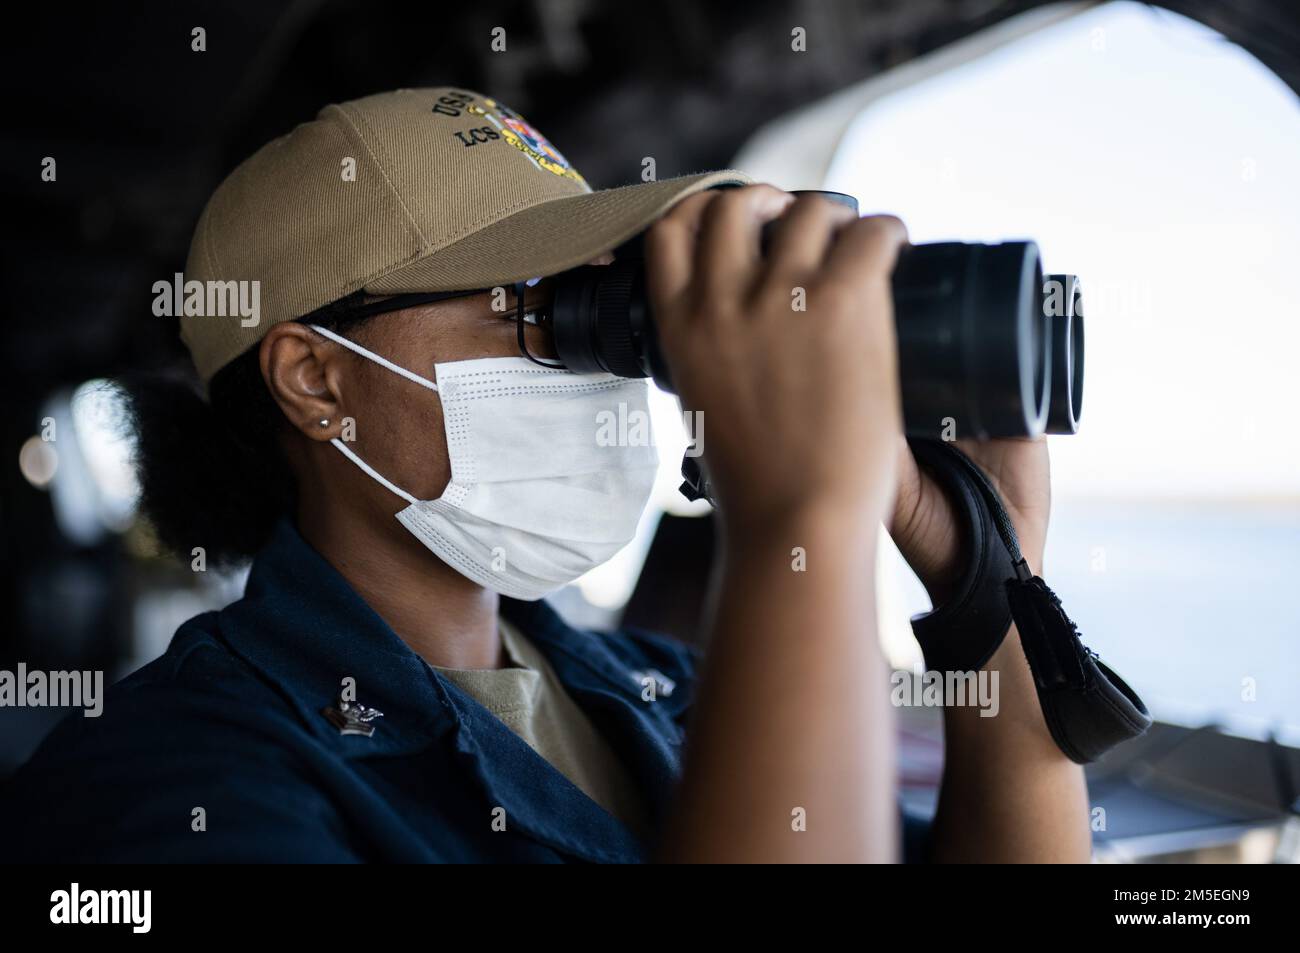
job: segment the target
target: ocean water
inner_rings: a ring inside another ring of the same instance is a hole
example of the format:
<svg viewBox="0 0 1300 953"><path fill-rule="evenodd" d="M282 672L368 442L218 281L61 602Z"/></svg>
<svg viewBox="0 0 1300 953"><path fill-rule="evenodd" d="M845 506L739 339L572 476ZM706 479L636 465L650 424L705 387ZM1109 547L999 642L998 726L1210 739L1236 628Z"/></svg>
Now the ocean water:
<svg viewBox="0 0 1300 953"><path fill-rule="evenodd" d="M1300 743L1300 505L1069 502L1055 503L1043 576L1059 595L1087 644L1139 691L1156 717L1193 725L1218 719L1229 729L1256 736L1273 729L1291 743Z"/></svg>
<svg viewBox="0 0 1300 953"><path fill-rule="evenodd" d="M1043 574L1078 627L1084 642L1139 692L1155 718L1194 727L1215 721L1231 732L1260 739L1273 730L1284 742L1300 746L1300 506L1059 501L1055 501ZM909 654L890 653L896 663L910 665L917 649L903 620L930 607L923 589L896 553L889 557L886 622L896 623L884 640Z"/></svg>

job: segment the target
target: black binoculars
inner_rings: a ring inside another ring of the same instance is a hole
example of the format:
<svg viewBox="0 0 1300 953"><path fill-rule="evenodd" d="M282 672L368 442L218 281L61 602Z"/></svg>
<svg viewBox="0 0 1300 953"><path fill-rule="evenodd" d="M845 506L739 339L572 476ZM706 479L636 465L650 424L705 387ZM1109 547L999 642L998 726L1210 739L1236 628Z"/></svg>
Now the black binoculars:
<svg viewBox="0 0 1300 953"><path fill-rule="evenodd" d="M1030 240L992 244L946 242L911 245L901 251L892 278L902 404L906 434L913 437L954 438L1028 437L1076 433L1081 416L1084 344L1081 288L1077 276L1043 273L1038 246ZM613 264L580 267L557 276L551 318L557 356L571 371L606 372L629 378L652 377L663 388L672 392L671 378L660 349L652 311L646 296L643 247L639 236L615 250ZM795 192L818 195L858 210L856 198L836 192Z"/></svg>

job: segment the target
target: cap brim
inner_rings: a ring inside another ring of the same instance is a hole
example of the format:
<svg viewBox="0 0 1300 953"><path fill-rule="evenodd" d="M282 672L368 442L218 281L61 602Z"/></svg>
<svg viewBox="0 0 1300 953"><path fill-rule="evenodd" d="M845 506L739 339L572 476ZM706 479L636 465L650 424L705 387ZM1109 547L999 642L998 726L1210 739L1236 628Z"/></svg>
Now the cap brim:
<svg viewBox="0 0 1300 953"><path fill-rule="evenodd" d="M493 287L536 277L552 275L584 264L639 234L686 196L717 186L750 184L751 177L731 169L575 195L544 202L504 217L447 246L424 254L366 282L367 293L387 294L463 290Z"/></svg>

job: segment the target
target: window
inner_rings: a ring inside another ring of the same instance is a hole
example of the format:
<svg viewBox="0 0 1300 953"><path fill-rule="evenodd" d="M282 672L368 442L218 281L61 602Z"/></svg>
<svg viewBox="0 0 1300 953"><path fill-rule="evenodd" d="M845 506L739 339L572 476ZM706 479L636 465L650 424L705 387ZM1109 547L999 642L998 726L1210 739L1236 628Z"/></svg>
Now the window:
<svg viewBox="0 0 1300 953"><path fill-rule="evenodd" d="M1087 316L1087 380L1081 433L1051 440L1055 501L1045 573L1091 645L1140 690L1159 718L1196 723L1215 717L1248 734L1279 725L1300 736L1300 453L1297 449L1295 356L1300 348L1300 314L1292 275L1300 254L1300 109L1294 93L1249 54L1194 21L1129 2L1093 8L1048 8L839 95L761 131L736 165L785 188L823 188L856 194L864 211L892 211L906 220L913 241L1037 239L1048 269L1081 275ZM900 562L886 568L887 646L898 659L911 649L906 617L929 606L919 585Z"/></svg>

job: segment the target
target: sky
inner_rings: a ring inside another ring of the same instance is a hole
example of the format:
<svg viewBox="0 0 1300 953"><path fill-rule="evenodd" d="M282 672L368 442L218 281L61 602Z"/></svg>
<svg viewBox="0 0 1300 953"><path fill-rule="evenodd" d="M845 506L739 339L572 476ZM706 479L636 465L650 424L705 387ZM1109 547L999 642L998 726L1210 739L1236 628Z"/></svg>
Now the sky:
<svg viewBox="0 0 1300 953"><path fill-rule="evenodd" d="M824 188L857 194L863 211L890 211L904 217L913 241L1036 239L1047 269L1081 275L1087 319L1085 406L1080 434L1052 440L1055 488L1064 497L1300 500L1296 359L1300 330L1300 106L1294 93L1249 54L1192 20L1132 3L1114 3L1051 26L979 59L877 101L854 120L836 153Z"/></svg>

